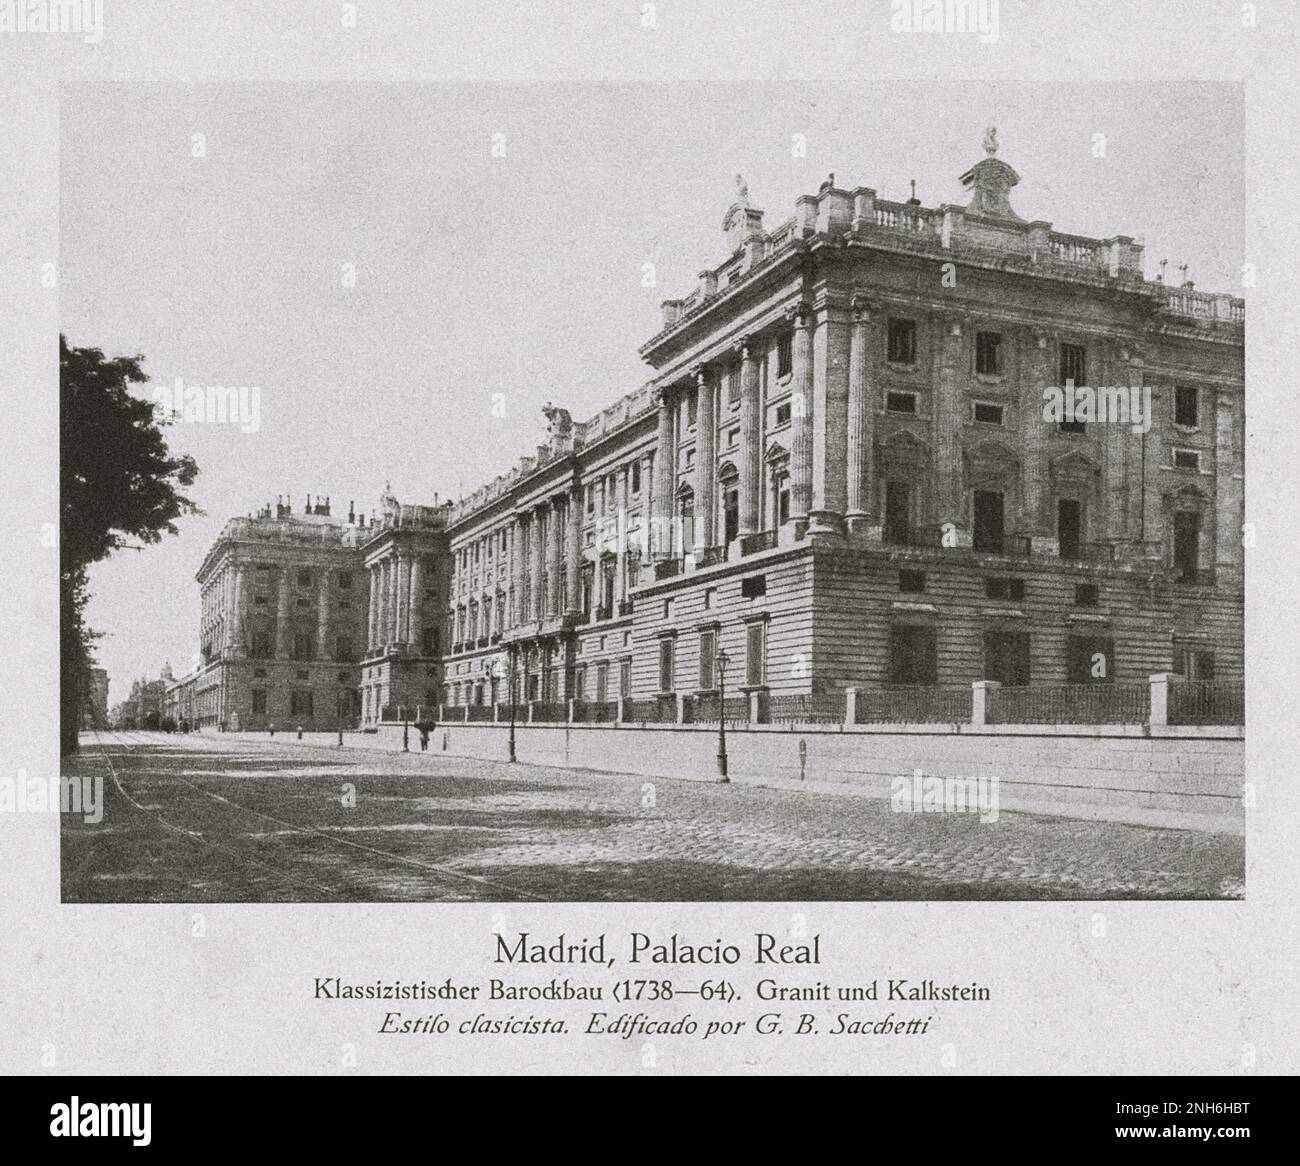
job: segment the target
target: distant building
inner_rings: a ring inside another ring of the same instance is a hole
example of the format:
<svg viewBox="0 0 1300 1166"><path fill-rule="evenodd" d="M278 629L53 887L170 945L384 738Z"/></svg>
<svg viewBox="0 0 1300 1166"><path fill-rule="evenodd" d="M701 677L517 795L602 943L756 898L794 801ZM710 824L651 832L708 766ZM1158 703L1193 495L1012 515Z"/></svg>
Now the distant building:
<svg viewBox="0 0 1300 1166"><path fill-rule="evenodd" d="M281 728L331 729L360 722L364 699L376 720L387 705L412 706L437 695L440 677L437 614L445 607L445 507L401 506L386 489L379 516L369 523L350 512L346 520L331 516L329 499L310 499L303 513L295 513L287 498L253 516L229 521L196 574L201 593L200 668L176 687L177 708L184 702L197 725L231 730Z"/></svg>

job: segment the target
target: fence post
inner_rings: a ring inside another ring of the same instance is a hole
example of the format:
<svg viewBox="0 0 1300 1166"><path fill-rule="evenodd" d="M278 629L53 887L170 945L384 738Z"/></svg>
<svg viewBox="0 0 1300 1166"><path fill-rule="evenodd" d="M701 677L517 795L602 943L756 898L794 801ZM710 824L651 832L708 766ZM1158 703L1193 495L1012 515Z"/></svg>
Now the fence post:
<svg viewBox="0 0 1300 1166"><path fill-rule="evenodd" d="M761 716L760 693L756 691L752 691L748 693L749 708L749 724L757 724L761 723Z"/></svg>
<svg viewBox="0 0 1300 1166"><path fill-rule="evenodd" d="M858 688L854 686L846 688L845 697L846 697L844 722L847 726L856 724Z"/></svg>
<svg viewBox="0 0 1300 1166"><path fill-rule="evenodd" d="M1168 697L1171 673L1159 673L1149 675L1150 691L1150 707L1149 726L1154 727L1164 727L1168 725Z"/></svg>
<svg viewBox="0 0 1300 1166"><path fill-rule="evenodd" d="M676 697L676 723L681 724L686 723L686 718L687 696L683 693L678 693Z"/></svg>
<svg viewBox="0 0 1300 1166"><path fill-rule="evenodd" d="M493 706L493 714L492 718L494 724L500 722L500 704L494 701Z"/></svg>
<svg viewBox="0 0 1300 1166"><path fill-rule="evenodd" d="M971 723L972 727L983 727L988 723L987 712L987 701L988 693L1001 687L1000 682L984 680L972 682L972 708Z"/></svg>
<svg viewBox="0 0 1300 1166"><path fill-rule="evenodd" d="M531 724L534 720L534 707L535 703L532 699L527 702L528 711L527 716L527 723Z"/></svg>
<svg viewBox="0 0 1300 1166"><path fill-rule="evenodd" d="M625 698L621 696L617 698L616 723L621 724L625 722L626 716Z"/></svg>
<svg viewBox="0 0 1300 1166"><path fill-rule="evenodd" d="M567 723L572 724L575 719L575 700L570 698L567 702Z"/></svg>
<svg viewBox="0 0 1300 1166"><path fill-rule="evenodd" d="M445 721L445 703L440 702L438 706L438 719L440 722Z"/></svg>

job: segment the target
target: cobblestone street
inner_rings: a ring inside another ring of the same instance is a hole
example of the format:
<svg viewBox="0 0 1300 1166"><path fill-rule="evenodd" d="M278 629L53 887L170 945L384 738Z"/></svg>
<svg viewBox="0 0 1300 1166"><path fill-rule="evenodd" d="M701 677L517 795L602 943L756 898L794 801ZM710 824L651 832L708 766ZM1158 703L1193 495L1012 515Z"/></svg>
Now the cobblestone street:
<svg viewBox="0 0 1300 1166"><path fill-rule="evenodd" d="M1233 898L1242 894L1245 843L1241 837L1003 812L996 822L983 823L973 814L894 814L888 802L849 795L624 777L431 755L380 754L250 738L125 733L83 738L83 751L64 772L103 776L106 812L98 825L62 815L63 896L67 902L662 900L776 900Z"/></svg>

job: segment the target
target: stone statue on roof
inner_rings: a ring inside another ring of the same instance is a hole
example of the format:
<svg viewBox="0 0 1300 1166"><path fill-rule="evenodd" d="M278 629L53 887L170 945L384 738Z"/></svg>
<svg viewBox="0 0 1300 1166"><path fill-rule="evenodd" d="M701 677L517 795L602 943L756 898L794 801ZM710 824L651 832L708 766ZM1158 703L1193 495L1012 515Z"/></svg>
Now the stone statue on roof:
<svg viewBox="0 0 1300 1166"><path fill-rule="evenodd" d="M997 133L996 127L991 126L986 129L983 140L983 147L987 155L992 156L996 155L998 148Z"/></svg>
<svg viewBox="0 0 1300 1166"><path fill-rule="evenodd" d="M553 438L566 438L571 435L573 425L570 412L566 409L554 405L549 401L542 406L542 411L547 423L548 437Z"/></svg>

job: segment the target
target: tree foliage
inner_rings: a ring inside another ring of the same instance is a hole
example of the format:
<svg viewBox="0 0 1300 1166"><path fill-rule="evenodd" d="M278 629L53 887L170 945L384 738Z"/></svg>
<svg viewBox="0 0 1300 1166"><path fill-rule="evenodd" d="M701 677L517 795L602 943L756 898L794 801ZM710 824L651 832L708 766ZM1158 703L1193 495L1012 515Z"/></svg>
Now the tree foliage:
<svg viewBox="0 0 1300 1166"><path fill-rule="evenodd" d="M95 635L84 626L88 567L120 547L154 544L177 532L176 521L183 515L200 513L197 506L180 491L194 482L199 469L189 455L172 456L153 402L131 395L130 386L147 383L141 356L106 358L100 349L72 347L60 336L60 563L62 751L74 751L85 672L92 660L90 644Z"/></svg>

